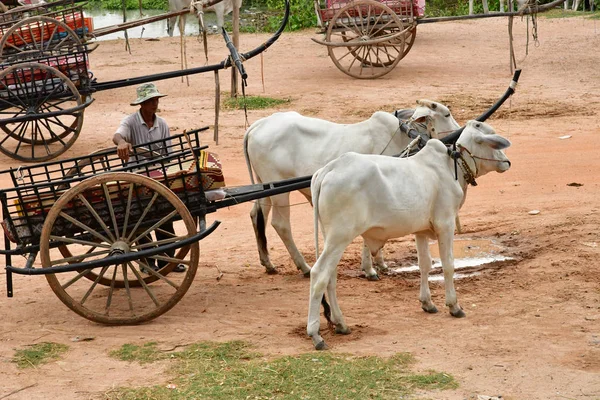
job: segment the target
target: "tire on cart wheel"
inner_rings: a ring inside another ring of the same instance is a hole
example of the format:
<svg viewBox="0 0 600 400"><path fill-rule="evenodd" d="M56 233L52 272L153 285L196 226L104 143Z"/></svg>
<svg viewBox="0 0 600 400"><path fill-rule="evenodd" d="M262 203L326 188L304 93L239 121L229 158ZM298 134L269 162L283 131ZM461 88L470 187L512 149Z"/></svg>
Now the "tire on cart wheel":
<svg viewBox="0 0 600 400"><path fill-rule="evenodd" d="M43 268L74 263L100 261L107 257L152 249L159 245L166 245L180 242L196 233L196 223L186 206L173 192L161 183L143 175L121 172L99 174L83 181L63 194L49 211L44 223L40 239L40 254ZM200 244L196 243L176 249L172 255L157 254L93 269L89 268L76 271L45 275L49 285L60 300L72 310L83 317L96 322L113 325L123 325L143 323L159 316L171 309L189 289L197 270ZM173 233L158 242L143 240L153 232L169 230L166 224L171 224ZM161 270L155 271L149 268L143 260L148 258L167 263ZM186 271L165 276L178 264L186 264ZM68 249L67 258L61 249L54 249L57 242ZM95 277L92 282L87 275L93 271ZM109 279L109 284L99 282L104 278ZM173 218L177 218L179 222L173 227ZM71 229L67 235L64 229Z"/></svg>
<svg viewBox="0 0 600 400"><path fill-rule="evenodd" d="M0 43L0 61L9 63L12 59L20 61L33 60L55 55L68 53L74 48L82 45L82 41L73 30L68 25L63 22L47 16L33 16L22 20L10 27L2 36ZM35 37L35 33L39 33L41 37Z"/></svg>
<svg viewBox="0 0 600 400"><path fill-rule="evenodd" d="M325 42L332 44L328 47L328 53L333 62L341 71L350 76L361 79L373 79L386 75L395 67L405 54L404 34L400 33L408 29L410 24L401 20L390 7L373 0L356 0L338 10L333 17L327 29Z"/></svg>
<svg viewBox="0 0 600 400"><path fill-rule="evenodd" d="M0 99L0 129L7 135L0 138L0 151L12 158L27 162L45 161L57 157L71 147L79 135L83 123L84 109L80 108L75 111L69 111L84 104L84 99L73 82L56 68L36 62L28 62L11 66L0 73L0 94L4 94Z"/></svg>

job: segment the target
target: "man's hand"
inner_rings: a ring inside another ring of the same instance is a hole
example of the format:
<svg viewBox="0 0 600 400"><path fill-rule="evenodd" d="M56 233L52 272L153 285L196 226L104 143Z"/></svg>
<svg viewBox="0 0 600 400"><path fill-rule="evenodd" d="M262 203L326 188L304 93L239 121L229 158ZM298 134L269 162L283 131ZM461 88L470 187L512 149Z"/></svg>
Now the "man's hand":
<svg viewBox="0 0 600 400"><path fill-rule="evenodd" d="M121 159L126 162L128 161L130 153L131 152L133 151L132 146L132 145L124 140L121 140L117 146L117 153L120 159Z"/></svg>

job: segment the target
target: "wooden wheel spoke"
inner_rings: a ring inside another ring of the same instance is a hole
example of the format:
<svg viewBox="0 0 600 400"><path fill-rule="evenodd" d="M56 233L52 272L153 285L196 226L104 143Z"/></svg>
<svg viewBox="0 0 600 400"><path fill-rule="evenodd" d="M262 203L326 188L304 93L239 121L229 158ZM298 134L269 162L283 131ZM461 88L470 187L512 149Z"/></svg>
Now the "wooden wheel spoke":
<svg viewBox="0 0 600 400"><path fill-rule="evenodd" d="M148 295L152 300L157 307L159 307L160 303L156 298L154 294L150 288L146 283L140 274L134 266L129 262L128 264L134 274L141 285L145 290Z"/></svg>
<svg viewBox="0 0 600 400"><path fill-rule="evenodd" d="M166 216L162 218L156 223L146 230L140 234L133 240L130 242L136 242L142 238L150 234L150 233L170 220L177 214L177 210L174 210Z"/></svg>
<svg viewBox="0 0 600 400"><path fill-rule="evenodd" d="M74 277L65 283L61 285L62 289L65 290L84 276L91 272L92 270L91 268L80 272Z"/></svg>
<svg viewBox="0 0 600 400"><path fill-rule="evenodd" d="M164 256L157 254L158 255L150 256L150 258L155 259L161 261L165 261L171 263L189 265L190 262L184 259L179 259L174 257Z"/></svg>
<svg viewBox="0 0 600 400"><path fill-rule="evenodd" d="M137 222L131 232L127 238L127 241L131 242L131 239L133 235L136 231L148 212L149 212L158 196L158 192L157 194L156 191L148 204L145 208L142 214L139 218Z"/></svg>
<svg viewBox="0 0 600 400"><path fill-rule="evenodd" d="M16 131L17 130L23 129L22 128L25 123L25 121L21 121L17 126L18 128L13 129ZM12 136L6 135L5 138L0 141L0 145L4 144L5 141L11 137Z"/></svg>
<svg viewBox="0 0 600 400"><path fill-rule="evenodd" d="M108 237L113 243L116 239L115 237L112 233L108 227L97 213L95 209L94 209L85 197L84 197L82 193L80 193L77 197L84 205L98 223L102 228Z"/></svg>
<svg viewBox="0 0 600 400"><path fill-rule="evenodd" d="M135 250L137 251L149 248L151 248L167 244L174 243L183 239L186 237L180 238L176 236L168 239L161 239L163 240L156 241L149 243L145 243L131 247L131 250Z"/></svg>
<svg viewBox="0 0 600 400"><path fill-rule="evenodd" d="M107 186L105 182L102 185L103 191L105 195L105 200L107 204L115 232L115 237L118 238L120 237L118 227L114 210L112 203L112 200Z"/></svg>
<svg viewBox="0 0 600 400"><path fill-rule="evenodd" d="M107 296L107 301L105 307L105 312L104 310L105 315L108 315L108 311L110 307L115 286L116 276L118 268L115 266L111 280L110 286L109 288L109 292Z"/></svg>
<svg viewBox="0 0 600 400"><path fill-rule="evenodd" d="M62 211L58 214L70 222L76 225L80 228L88 232L98 238L102 241L104 242L111 243L111 240L108 239L95 230L91 228L83 223L77 220Z"/></svg>
<svg viewBox="0 0 600 400"><path fill-rule="evenodd" d="M165 276L156 271L151 268L146 264L138 260L137 259L138 264L143 267L145 271L146 271L151 275L161 280L162 280L177 290L179 289L179 285L176 284L170 280Z"/></svg>
<svg viewBox="0 0 600 400"><path fill-rule="evenodd" d="M49 122L53 122L49 119L43 119L38 121L40 121L40 122L46 129L50 135L55 140L51 140L50 143L55 142L53 141L58 141L64 146L66 146L66 144L62 139L61 135L56 135L49 125Z"/></svg>
<svg viewBox="0 0 600 400"><path fill-rule="evenodd" d="M29 125L30 121L26 121L25 124L20 132L18 136L24 138L27 132L27 128ZM15 149L14 153L17 154L18 154L20 148L24 141L19 141Z"/></svg>
<svg viewBox="0 0 600 400"><path fill-rule="evenodd" d="M47 46L45 50L49 50L51 44L53 40L53 38L59 27L58 24L54 23L53 26L53 30L51 34L50 33L49 38ZM46 26L48 25L47 23Z"/></svg>
<svg viewBox="0 0 600 400"><path fill-rule="evenodd" d="M133 312L133 303L131 295L130 287L129 282L127 275L127 268L125 264L121 264L122 269L124 286L126 290L126 293L128 298L129 310Z"/></svg>
<svg viewBox="0 0 600 400"><path fill-rule="evenodd" d="M108 270L109 266L104 266L101 271L99 275L96 278L88 290L82 298L80 302L81 305L83 305L89 296L93 291L106 272Z"/></svg>
<svg viewBox="0 0 600 400"><path fill-rule="evenodd" d="M123 234L122 232L123 237L125 237L128 224L128 222L130 214L131 203L133 195L133 192L135 184L131 183L129 186L128 196L125 214L123 226Z"/></svg>
<svg viewBox="0 0 600 400"><path fill-rule="evenodd" d="M63 262L70 263L77 263L81 262L87 258L108 255L110 252L110 250L102 250L100 251L87 253L83 255L80 255L63 258L51 261L51 266L52 266L63 263Z"/></svg>

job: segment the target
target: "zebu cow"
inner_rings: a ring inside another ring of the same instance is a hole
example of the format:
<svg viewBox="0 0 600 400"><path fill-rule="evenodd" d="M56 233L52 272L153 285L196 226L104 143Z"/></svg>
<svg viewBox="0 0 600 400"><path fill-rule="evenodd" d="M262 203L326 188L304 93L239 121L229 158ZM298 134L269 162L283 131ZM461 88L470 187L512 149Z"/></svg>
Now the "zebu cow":
<svg viewBox="0 0 600 400"><path fill-rule="evenodd" d="M397 118L392 114L384 112L375 112L369 120L354 124L338 124L324 120L306 117L294 112L277 113L257 121L250 126L244 137L244 153L252 182L254 182L254 173L258 182L269 182L310 175L330 161L347 152L351 151L359 153L392 155L400 153L412 140L400 131L398 118L420 121L431 137L442 137L459 127L446 106L427 100L418 100L416 110L402 110L396 112ZM310 268L297 248L292 237L290 218L290 201L289 192L255 202L251 212L251 217L256 236L260 260L268 273L278 272L270 261L265 230L269 214L272 208L273 214L271 223L284 243L296 266L308 277ZM373 268L371 258L366 249L363 253L362 266L368 279L377 280L377 273ZM379 253L375 258L376 265L384 269L383 255ZM309 188L300 192L310 201L311 195Z"/></svg>
<svg viewBox="0 0 600 400"><path fill-rule="evenodd" d="M217 19L217 29L219 32L224 24L224 16L232 12L234 4L239 9L242 4L242 0L224 0L210 7L208 7L203 11L214 11ZM191 0L169 0L169 11L171 12L183 10L190 7ZM167 29L169 36L173 36L176 21L177 17L168 18L167 25ZM179 15L181 26L185 28L186 14ZM181 32L182 36L185 32Z"/></svg>
<svg viewBox="0 0 600 400"><path fill-rule="evenodd" d="M444 274L446 304L454 317L464 317L465 313L458 304L453 281L454 268L453 243L456 216L466 197L466 191L469 184L475 185L475 179L491 171L504 172L510 168L510 162L502 150L510 145L509 141L495 133L492 127L482 122L469 121L457 142L457 153L450 152L441 141L433 139L417 154L409 158L398 158L348 153L329 163L313 175L311 186L314 209L315 237L318 253L318 225L320 221L324 239L324 249L310 273L310 299L307 332L317 350L325 349L326 345L319 333L320 324L319 317L320 304L326 289L331 306L331 321L336 327L336 332L346 334L351 332L345 322L336 297L337 266L346 248L360 234L373 255L380 250L387 240L415 233L421 279L420 300L424 311L434 313L438 311L431 299L428 281L428 275L432 265L427 238L437 238ZM455 162L452 156L457 159L459 179L455 180Z"/></svg>

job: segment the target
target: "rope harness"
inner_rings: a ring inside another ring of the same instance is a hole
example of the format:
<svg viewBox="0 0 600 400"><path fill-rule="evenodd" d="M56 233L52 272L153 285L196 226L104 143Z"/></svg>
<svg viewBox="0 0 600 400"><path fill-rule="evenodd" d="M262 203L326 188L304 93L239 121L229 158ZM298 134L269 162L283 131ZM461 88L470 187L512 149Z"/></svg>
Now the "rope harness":
<svg viewBox="0 0 600 400"><path fill-rule="evenodd" d="M475 159L479 159L492 161L496 161L498 160L487 159L474 156L468 149L463 146L459 144L454 144L454 149L447 148L448 155L454 160L455 170L455 179L458 180L457 170L459 166L463 173L463 177L467 183L473 186L477 186L475 179L478 175L478 169L476 164ZM463 150L473 159L475 169L474 173L468 163L465 159L463 155Z"/></svg>

